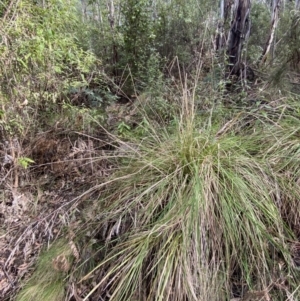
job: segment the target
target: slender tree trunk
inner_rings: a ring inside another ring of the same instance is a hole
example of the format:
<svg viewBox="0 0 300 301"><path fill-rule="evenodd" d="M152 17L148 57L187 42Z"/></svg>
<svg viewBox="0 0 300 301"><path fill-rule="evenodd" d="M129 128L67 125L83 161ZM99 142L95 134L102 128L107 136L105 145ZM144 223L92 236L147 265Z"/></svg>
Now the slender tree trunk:
<svg viewBox="0 0 300 301"><path fill-rule="evenodd" d="M260 64L263 65L267 60L268 54L269 54L273 44L274 43L275 33L278 24L279 18L279 10L281 2L281 0L272 0L272 16L270 32L264 49L260 60Z"/></svg>
<svg viewBox="0 0 300 301"><path fill-rule="evenodd" d="M115 7L114 0L109 0L107 3L109 13L108 18L108 19L110 26L113 39L112 48L113 55L113 59L112 63L115 75L117 75L117 70L116 65L118 62L118 52L117 45L115 39Z"/></svg>
<svg viewBox="0 0 300 301"><path fill-rule="evenodd" d="M108 18L110 25L111 29L114 30L115 20L115 9L114 2L115 1L111 0L107 3L109 13Z"/></svg>
<svg viewBox="0 0 300 301"><path fill-rule="evenodd" d="M225 25L227 24L228 17L230 16L232 4L233 4L233 0L220 0L220 20L218 24L218 30L216 38L215 47L216 50L218 51L224 49L227 40L226 33Z"/></svg>
<svg viewBox="0 0 300 301"><path fill-rule="evenodd" d="M87 18L87 5L85 1L86 0L81 0L82 15L82 19L84 22Z"/></svg>
<svg viewBox="0 0 300 301"><path fill-rule="evenodd" d="M244 42L247 40L250 34L250 16L251 0L235 0L233 8L233 16L229 33L227 51L228 55L229 67L230 72L229 75L239 75L243 67L241 63L242 50Z"/></svg>

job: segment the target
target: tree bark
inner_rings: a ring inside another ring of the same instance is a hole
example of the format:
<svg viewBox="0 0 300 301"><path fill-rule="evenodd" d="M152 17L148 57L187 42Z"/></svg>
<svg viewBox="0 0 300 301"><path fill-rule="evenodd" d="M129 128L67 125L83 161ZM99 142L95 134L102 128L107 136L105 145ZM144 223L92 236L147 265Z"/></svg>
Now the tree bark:
<svg viewBox="0 0 300 301"><path fill-rule="evenodd" d="M251 0L235 0L233 8L233 16L231 24L230 32L229 33L227 50L229 65L229 75L240 75L240 71L242 70L241 58L243 45L248 38L250 34L250 16Z"/></svg>
<svg viewBox="0 0 300 301"><path fill-rule="evenodd" d="M233 0L220 0L220 21L218 22L218 26L215 47L217 51L221 50L225 48L227 39L225 26L227 23L228 18L230 17L231 9L233 2Z"/></svg>
<svg viewBox="0 0 300 301"><path fill-rule="evenodd" d="M281 0L273 0L272 3L272 16L270 32L264 49L260 60L260 64L263 65L266 61L269 53L273 44L275 36L275 32L278 24L279 18L279 11Z"/></svg>
<svg viewBox="0 0 300 301"><path fill-rule="evenodd" d="M114 30L115 20L115 10L114 1L112 0L110 0L107 4L108 9L109 13L108 18L110 25L111 29Z"/></svg>
<svg viewBox="0 0 300 301"><path fill-rule="evenodd" d="M109 11L108 19L110 26L113 39L112 48L113 55L113 59L112 63L114 70L113 72L116 76L117 74L116 64L118 63L118 52L117 45L115 39L115 7L114 0L109 0L107 3L108 13Z"/></svg>

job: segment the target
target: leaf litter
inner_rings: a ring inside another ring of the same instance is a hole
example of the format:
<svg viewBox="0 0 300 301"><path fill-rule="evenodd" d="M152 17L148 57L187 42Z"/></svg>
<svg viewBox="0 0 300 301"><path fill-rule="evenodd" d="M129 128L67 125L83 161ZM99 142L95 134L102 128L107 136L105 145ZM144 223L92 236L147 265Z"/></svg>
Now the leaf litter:
<svg viewBox="0 0 300 301"><path fill-rule="evenodd" d="M94 138L78 133L40 133L33 142L27 143L16 138L12 141L6 141L0 145L0 300L12 300L24 283L30 278L35 267L36 260L42 250L61 235L66 225L71 233L72 227L78 227L81 222L78 212L74 209L74 204L86 199L90 196L86 194L82 199L77 197L90 188L89 183L94 186L96 178L99 183L112 173L112 164L108 161L105 149L110 144L103 138ZM66 272L70 270L71 265L63 255L55 258L52 262L53 269ZM76 262L80 260L80 254L73 239L75 234L69 233L68 237L70 250ZM79 296L87 288L77 287L71 280L69 291L76 300L81 300ZM32 159L34 163L25 170L17 161L21 156Z"/></svg>

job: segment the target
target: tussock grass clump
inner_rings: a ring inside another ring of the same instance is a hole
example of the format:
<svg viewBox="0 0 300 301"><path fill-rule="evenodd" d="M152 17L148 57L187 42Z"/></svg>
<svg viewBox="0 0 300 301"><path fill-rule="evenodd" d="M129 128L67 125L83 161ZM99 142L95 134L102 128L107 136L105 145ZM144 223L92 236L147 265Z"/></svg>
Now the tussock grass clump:
<svg viewBox="0 0 300 301"><path fill-rule="evenodd" d="M293 291L295 284L292 280L288 287L277 285L281 264L289 258L287 254L286 239L292 239L292 235L281 217L277 197L285 194L269 162L262 154L266 149L262 131L254 132L246 137L241 132L225 131L215 125L198 122L191 113L180 120L175 131L155 130L134 150L123 156L120 169L106 185L103 199L99 203L101 213L97 220L95 232L102 233L103 244L100 248L100 262L84 279L100 271L103 276L85 300L96 291L107 292L112 300L228 300L233 297L243 297L246 293L259 292L270 298L285 299L289 290Z"/></svg>
<svg viewBox="0 0 300 301"><path fill-rule="evenodd" d="M50 248L50 249L42 253L39 257L36 269L28 282L18 295L16 299L18 301L61 301L65 300L65 278L71 266L72 256L72 251L69 245L64 241L61 240L54 243Z"/></svg>
<svg viewBox="0 0 300 301"><path fill-rule="evenodd" d="M276 175L278 184L280 187L281 194L277 198L277 205L281 212L282 217L294 232L296 237L300 239L300 213L299 209L300 203L300 170L299 166L300 160L300 122L299 121L292 124L288 124L283 123L280 127L272 127L272 136L267 138L269 147L265 149L264 154L265 158L267 158L273 170Z"/></svg>

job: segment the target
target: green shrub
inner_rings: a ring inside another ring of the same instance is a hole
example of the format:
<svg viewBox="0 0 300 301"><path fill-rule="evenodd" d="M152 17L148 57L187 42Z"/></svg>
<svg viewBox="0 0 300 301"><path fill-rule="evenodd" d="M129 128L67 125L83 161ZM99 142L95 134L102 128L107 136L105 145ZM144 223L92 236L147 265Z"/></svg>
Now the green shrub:
<svg viewBox="0 0 300 301"><path fill-rule="evenodd" d="M14 5L10 6L6 19L0 19L1 34L3 42L0 47L0 70L1 74L0 85L0 97L1 103L5 109L4 117L6 128L15 133L24 132L21 128L26 124L27 128L35 122L35 118L31 118L40 110L42 111L49 107L53 108L63 90L66 90L73 81L83 80L86 74L90 72L96 62L93 55L80 49L76 43L75 33L79 22L74 0L70 2L55 0L51 0L42 5L35 4L30 1L15 1ZM17 126L11 122L15 118Z"/></svg>

